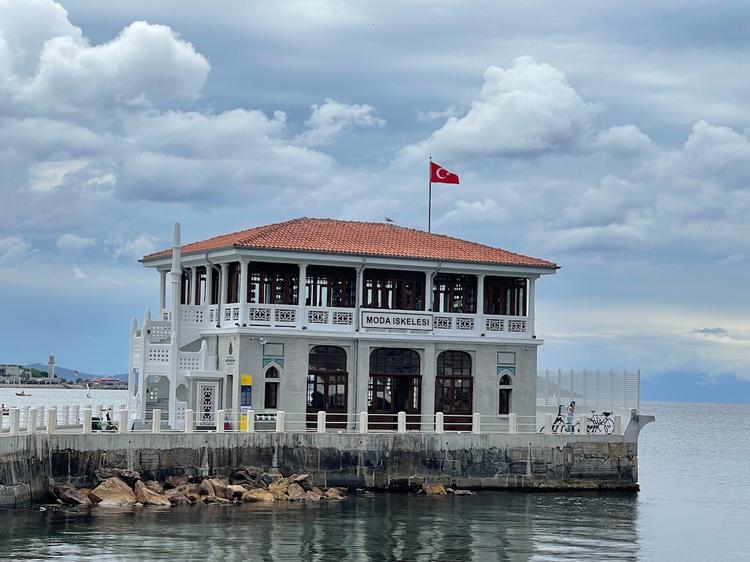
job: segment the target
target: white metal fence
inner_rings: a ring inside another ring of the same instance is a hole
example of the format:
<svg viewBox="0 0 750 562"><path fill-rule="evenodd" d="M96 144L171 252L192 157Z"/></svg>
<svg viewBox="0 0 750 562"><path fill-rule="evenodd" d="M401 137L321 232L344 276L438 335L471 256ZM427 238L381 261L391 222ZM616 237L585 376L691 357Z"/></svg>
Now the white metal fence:
<svg viewBox="0 0 750 562"><path fill-rule="evenodd" d="M89 433L108 432L131 433L243 433L264 432L287 433L355 433L364 434L423 433L522 434L541 433L567 435L579 433L600 434L622 434L629 418L613 414L605 424L598 424L588 416L576 416L573 421L542 413L534 416L475 414L459 416L441 414L430 415L399 413L394 415L361 413L357 414L298 413L278 412L257 414L253 411L233 412L219 410L208 415L188 409L183 412L184 417L179 428L170 428L168 424L169 412L156 409L148 412L129 411L124 407L65 407L59 408L11 408L0 416L1 435L13 435L37 433Z"/></svg>
<svg viewBox="0 0 750 562"><path fill-rule="evenodd" d="M561 405L567 406L571 401L575 401L578 413L593 410L627 411L631 409L640 410L640 370L547 370L537 371L537 409L541 411L554 411Z"/></svg>

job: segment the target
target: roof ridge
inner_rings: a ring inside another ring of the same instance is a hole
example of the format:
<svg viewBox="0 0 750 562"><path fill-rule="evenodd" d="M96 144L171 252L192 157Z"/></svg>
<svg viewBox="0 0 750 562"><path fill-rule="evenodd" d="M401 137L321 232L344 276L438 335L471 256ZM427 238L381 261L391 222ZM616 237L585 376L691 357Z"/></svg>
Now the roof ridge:
<svg viewBox="0 0 750 562"><path fill-rule="evenodd" d="M262 225L253 230L253 232L249 236L236 240L232 245L240 245L248 243L261 236L272 233L285 226L306 220L306 217L303 217L266 225Z"/></svg>

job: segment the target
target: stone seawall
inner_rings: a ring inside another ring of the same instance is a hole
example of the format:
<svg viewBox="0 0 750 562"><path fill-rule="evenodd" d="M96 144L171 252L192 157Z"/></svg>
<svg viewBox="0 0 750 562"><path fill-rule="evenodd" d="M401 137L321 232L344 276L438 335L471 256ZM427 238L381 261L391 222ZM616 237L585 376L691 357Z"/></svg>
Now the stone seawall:
<svg viewBox="0 0 750 562"><path fill-rule="evenodd" d="M638 420L634 418L635 427L623 436L567 436L536 434L336 434L262 433L86 434L34 434L0 438L0 505L21 505L44 500L48 484L70 483L77 486L94 486L96 468L135 468L146 478L161 480L170 475L228 475L244 465L278 470L285 474L308 472L315 485L356 487L378 489L407 489L425 482L439 482L460 488L538 490L577 489L605 489L638 490L637 449Z"/></svg>

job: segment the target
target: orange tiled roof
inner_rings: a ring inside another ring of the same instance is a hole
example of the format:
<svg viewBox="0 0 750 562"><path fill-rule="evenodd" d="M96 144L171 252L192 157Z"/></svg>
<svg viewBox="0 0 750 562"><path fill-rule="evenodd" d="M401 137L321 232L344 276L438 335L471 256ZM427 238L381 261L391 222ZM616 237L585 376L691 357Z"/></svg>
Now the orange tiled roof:
<svg viewBox="0 0 750 562"><path fill-rule="evenodd" d="M183 254L236 247L246 248L334 253L353 255L378 256L471 263L480 263L557 269L556 263L465 240L384 223L379 223L310 218L299 218L290 221L252 228L247 230L224 235L182 246ZM171 249L144 256L143 261L147 261L171 256Z"/></svg>

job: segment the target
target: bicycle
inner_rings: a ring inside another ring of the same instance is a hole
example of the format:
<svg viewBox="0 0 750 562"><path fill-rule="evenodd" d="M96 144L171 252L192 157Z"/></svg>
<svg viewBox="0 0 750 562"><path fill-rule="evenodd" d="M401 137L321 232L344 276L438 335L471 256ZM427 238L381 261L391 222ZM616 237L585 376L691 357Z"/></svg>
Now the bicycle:
<svg viewBox="0 0 750 562"><path fill-rule="evenodd" d="M592 410L591 415L588 419L586 430L587 434L604 434L611 435L614 431L614 420L611 418L612 412L603 411L602 414L596 414L594 410Z"/></svg>

